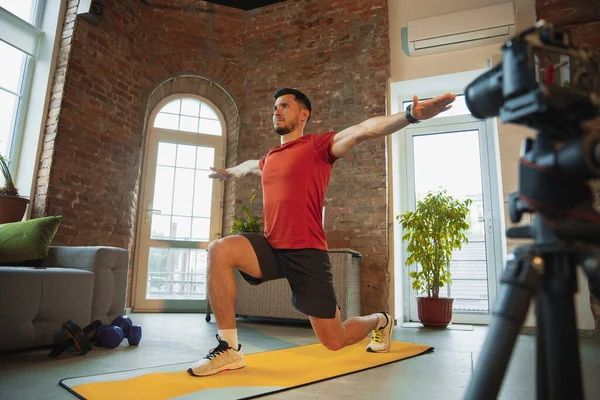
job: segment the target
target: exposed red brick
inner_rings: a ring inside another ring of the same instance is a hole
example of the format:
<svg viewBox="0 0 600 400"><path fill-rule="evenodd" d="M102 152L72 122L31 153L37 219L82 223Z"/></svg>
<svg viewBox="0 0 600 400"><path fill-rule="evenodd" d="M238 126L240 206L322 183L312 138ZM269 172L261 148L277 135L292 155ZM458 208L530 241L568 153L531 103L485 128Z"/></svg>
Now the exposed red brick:
<svg viewBox="0 0 600 400"><path fill-rule="evenodd" d="M70 0L61 40L34 200L34 216L62 214L64 218L54 244L75 245L108 245L128 248L133 255L145 124L152 106L169 94L188 92L202 94L218 104L228 121L227 165L231 166L248 159L262 158L270 148L278 145L279 137L271 132L272 93L280 87L295 87L306 92L313 102L314 111L306 133L338 131L372 116L385 113L385 97L389 68L388 13L386 0L366 0L290 1L247 12L194 0L150 0L146 2L119 0L105 2L105 15L97 26L75 18L78 0ZM385 139L364 143L345 158L336 163L327 195L326 231L330 247L350 247L363 253L363 312L379 310L387 305L389 280L388 276ZM228 183L225 192L225 233L229 228L232 218L255 190L260 189L260 181L257 177ZM196 79L171 81L181 75L197 76L216 84L228 93L213 89Z"/></svg>
<svg viewBox="0 0 600 400"><path fill-rule="evenodd" d="M389 55L387 2L379 0L357 1L290 1L247 12L245 47L245 63L247 71L246 102L240 150L241 159L263 157L270 148L279 145L279 137L272 133L271 116L274 90L281 87L294 87L305 92L312 102L313 113L304 133L322 133L341 130L375 115L385 114L385 90L389 72ZM380 139L362 144L334 166L330 185L326 194L326 234L330 248L352 248L365 255L362 267L362 307L364 312L379 310L387 306L389 280L387 251L374 251L374 247L387 246L386 177L385 163L375 163L374 160L385 160L385 139ZM238 183L238 196L245 198L260 184L258 179ZM374 199L381 208L373 208Z"/></svg>

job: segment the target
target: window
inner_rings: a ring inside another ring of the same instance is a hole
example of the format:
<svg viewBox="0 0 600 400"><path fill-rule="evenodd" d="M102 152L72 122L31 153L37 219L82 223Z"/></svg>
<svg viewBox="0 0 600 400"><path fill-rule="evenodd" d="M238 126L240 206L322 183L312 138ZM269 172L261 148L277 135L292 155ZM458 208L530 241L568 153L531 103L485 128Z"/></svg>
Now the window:
<svg viewBox="0 0 600 400"><path fill-rule="evenodd" d="M0 0L0 6L9 12L23 20L33 25L34 21L37 0Z"/></svg>
<svg viewBox="0 0 600 400"><path fill-rule="evenodd" d="M481 121L473 117L466 106L464 91L467 85L487 70L485 69L391 83L391 113L401 112L410 104L413 94L419 95L420 101L448 92L458 94L451 109L417 125L410 125L392 137L393 198L394 216L415 209L417 201L430 190L442 186L457 198L469 198L473 200L470 211L469 243L460 250L453 251L451 269L453 283L440 291L440 295L454 297L453 323L489 324L490 310L496 305L498 276L503 270L504 256L502 205L502 190L498 180L498 150L496 144L494 120ZM405 313L401 318L418 321L418 313L416 299L417 294L412 288L408 271L416 270L417 266L406 267L405 261L408 256L406 244L402 239L402 227L398 224L393 224L396 231L394 247L396 256L394 261L396 273L395 294L396 314Z"/></svg>
<svg viewBox="0 0 600 400"><path fill-rule="evenodd" d="M9 152L16 121L17 113L21 98L22 80L26 62L26 54L10 46L3 42L0 42L0 58L9 61L0 66L0 153L6 156Z"/></svg>
<svg viewBox="0 0 600 400"><path fill-rule="evenodd" d="M207 177L210 173L210 167L214 166L215 149L210 147L175 143L159 142L153 202L153 209L160 210L160 215L154 215L152 221L151 239L187 240L210 240L210 223L213 180Z"/></svg>
<svg viewBox="0 0 600 400"><path fill-rule="evenodd" d="M212 135L222 136L222 130L221 123L212 107L206 103L192 98L185 98L171 101L163 107L157 115L154 124L154 128L159 128Z"/></svg>
<svg viewBox="0 0 600 400"><path fill-rule="evenodd" d="M0 58L2 62L0 66L0 154L9 158L9 166L13 169L11 161L15 156L14 152L18 149L22 132L27 100L31 85L33 64L37 51L38 43L41 33L37 27L41 18L40 11L43 0L0 0L0 23L2 27L0 31Z"/></svg>

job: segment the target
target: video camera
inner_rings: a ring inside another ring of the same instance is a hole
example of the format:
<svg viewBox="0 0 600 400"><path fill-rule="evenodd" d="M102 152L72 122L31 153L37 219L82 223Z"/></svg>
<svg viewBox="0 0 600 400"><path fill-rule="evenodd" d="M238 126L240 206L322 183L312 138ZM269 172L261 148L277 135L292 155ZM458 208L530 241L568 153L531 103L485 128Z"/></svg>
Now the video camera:
<svg viewBox="0 0 600 400"><path fill-rule="evenodd" d="M596 117L600 111L600 70L591 53L573 46L570 31L542 22L517 35L502 47L503 61L468 85L465 91L466 104L473 115L481 119L499 116L502 121L524 125L536 130L536 137L524 139L519 168L519 191L509 196L509 214L512 222L518 223L523 212L535 213L531 226L520 226L507 229L507 236L535 239L531 246L517 246L508 257L500 281L502 286L499 292L486 339L465 398L469 400L493 399L497 397L517 337L524 322L532 299L536 300L536 327L537 399L584 399L581 371L574 295L578 289L577 267L582 267L588 278L591 292L600 298L600 214L594 208L594 198L590 185L591 179L600 177L600 135L582 127L583 123Z"/></svg>
<svg viewBox="0 0 600 400"><path fill-rule="evenodd" d="M542 21L534 27L522 32L502 46L503 61L498 65L472 82L466 89L466 104L474 116L481 119L498 116L504 122L511 122L537 128L543 128L545 132L558 138L569 138L580 133L579 126L581 121L589 120L598 115L600 106L600 67L591 52L573 47L571 32L562 28L553 26Z"/></svg>
<svg viewBox="0 0 600 400"><path fill-rule="evenodd" d="M511 220L518 223L523 212L538 211L561 239L600 241L600 216L593 208L593 195L583 180L600 177L600 135L582 130L582 123L596 117L600 111L600 71L599 64L589 51L574 47L570 31L542 21L535 26L522 32L510 40L502 47L503 61L468 85L465 91L466 105L476 118L500 117L501 121L524 125L538 131L537 140L526 140L523 147L520 169L520 194L511 194L509 205ZM512 237L526 237L529 233L521 229L511 229L507 234Z"/></svg>

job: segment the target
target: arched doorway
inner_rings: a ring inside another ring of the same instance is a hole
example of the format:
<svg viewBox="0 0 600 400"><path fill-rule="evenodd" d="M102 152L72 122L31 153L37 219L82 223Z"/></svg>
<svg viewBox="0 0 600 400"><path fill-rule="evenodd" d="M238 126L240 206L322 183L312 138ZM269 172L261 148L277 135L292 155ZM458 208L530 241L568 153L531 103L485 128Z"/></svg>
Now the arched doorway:
<svg viewBox="0 0 600 400"><path fill-rule="evenodd" d="M224 168L225 164L226 134L225 120L218 107L207 99L196 95L180 93L163 98L154 108L148 118L138 217L138 231L134 304L134 311L203 311L206 307L206 250L210 241L221 238L224 188L222 182L208 178L210 167Z"/></svg>

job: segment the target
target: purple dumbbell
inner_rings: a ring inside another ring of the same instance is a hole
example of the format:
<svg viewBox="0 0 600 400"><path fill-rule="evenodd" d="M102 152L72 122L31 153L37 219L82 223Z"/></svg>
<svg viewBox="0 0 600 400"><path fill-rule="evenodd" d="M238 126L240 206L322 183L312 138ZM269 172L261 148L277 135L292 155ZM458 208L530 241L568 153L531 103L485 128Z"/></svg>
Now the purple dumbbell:
<svg viewBox="0 0 600 400"><path fill-rule="evenodd" d="M142 336L142 331L141 326L133 325L132 320L127 316L123 315L118 317L113 320L112 325L120 327L123 331L125 339L126 337L130 345L137 345L140 343Z"/></svg>

